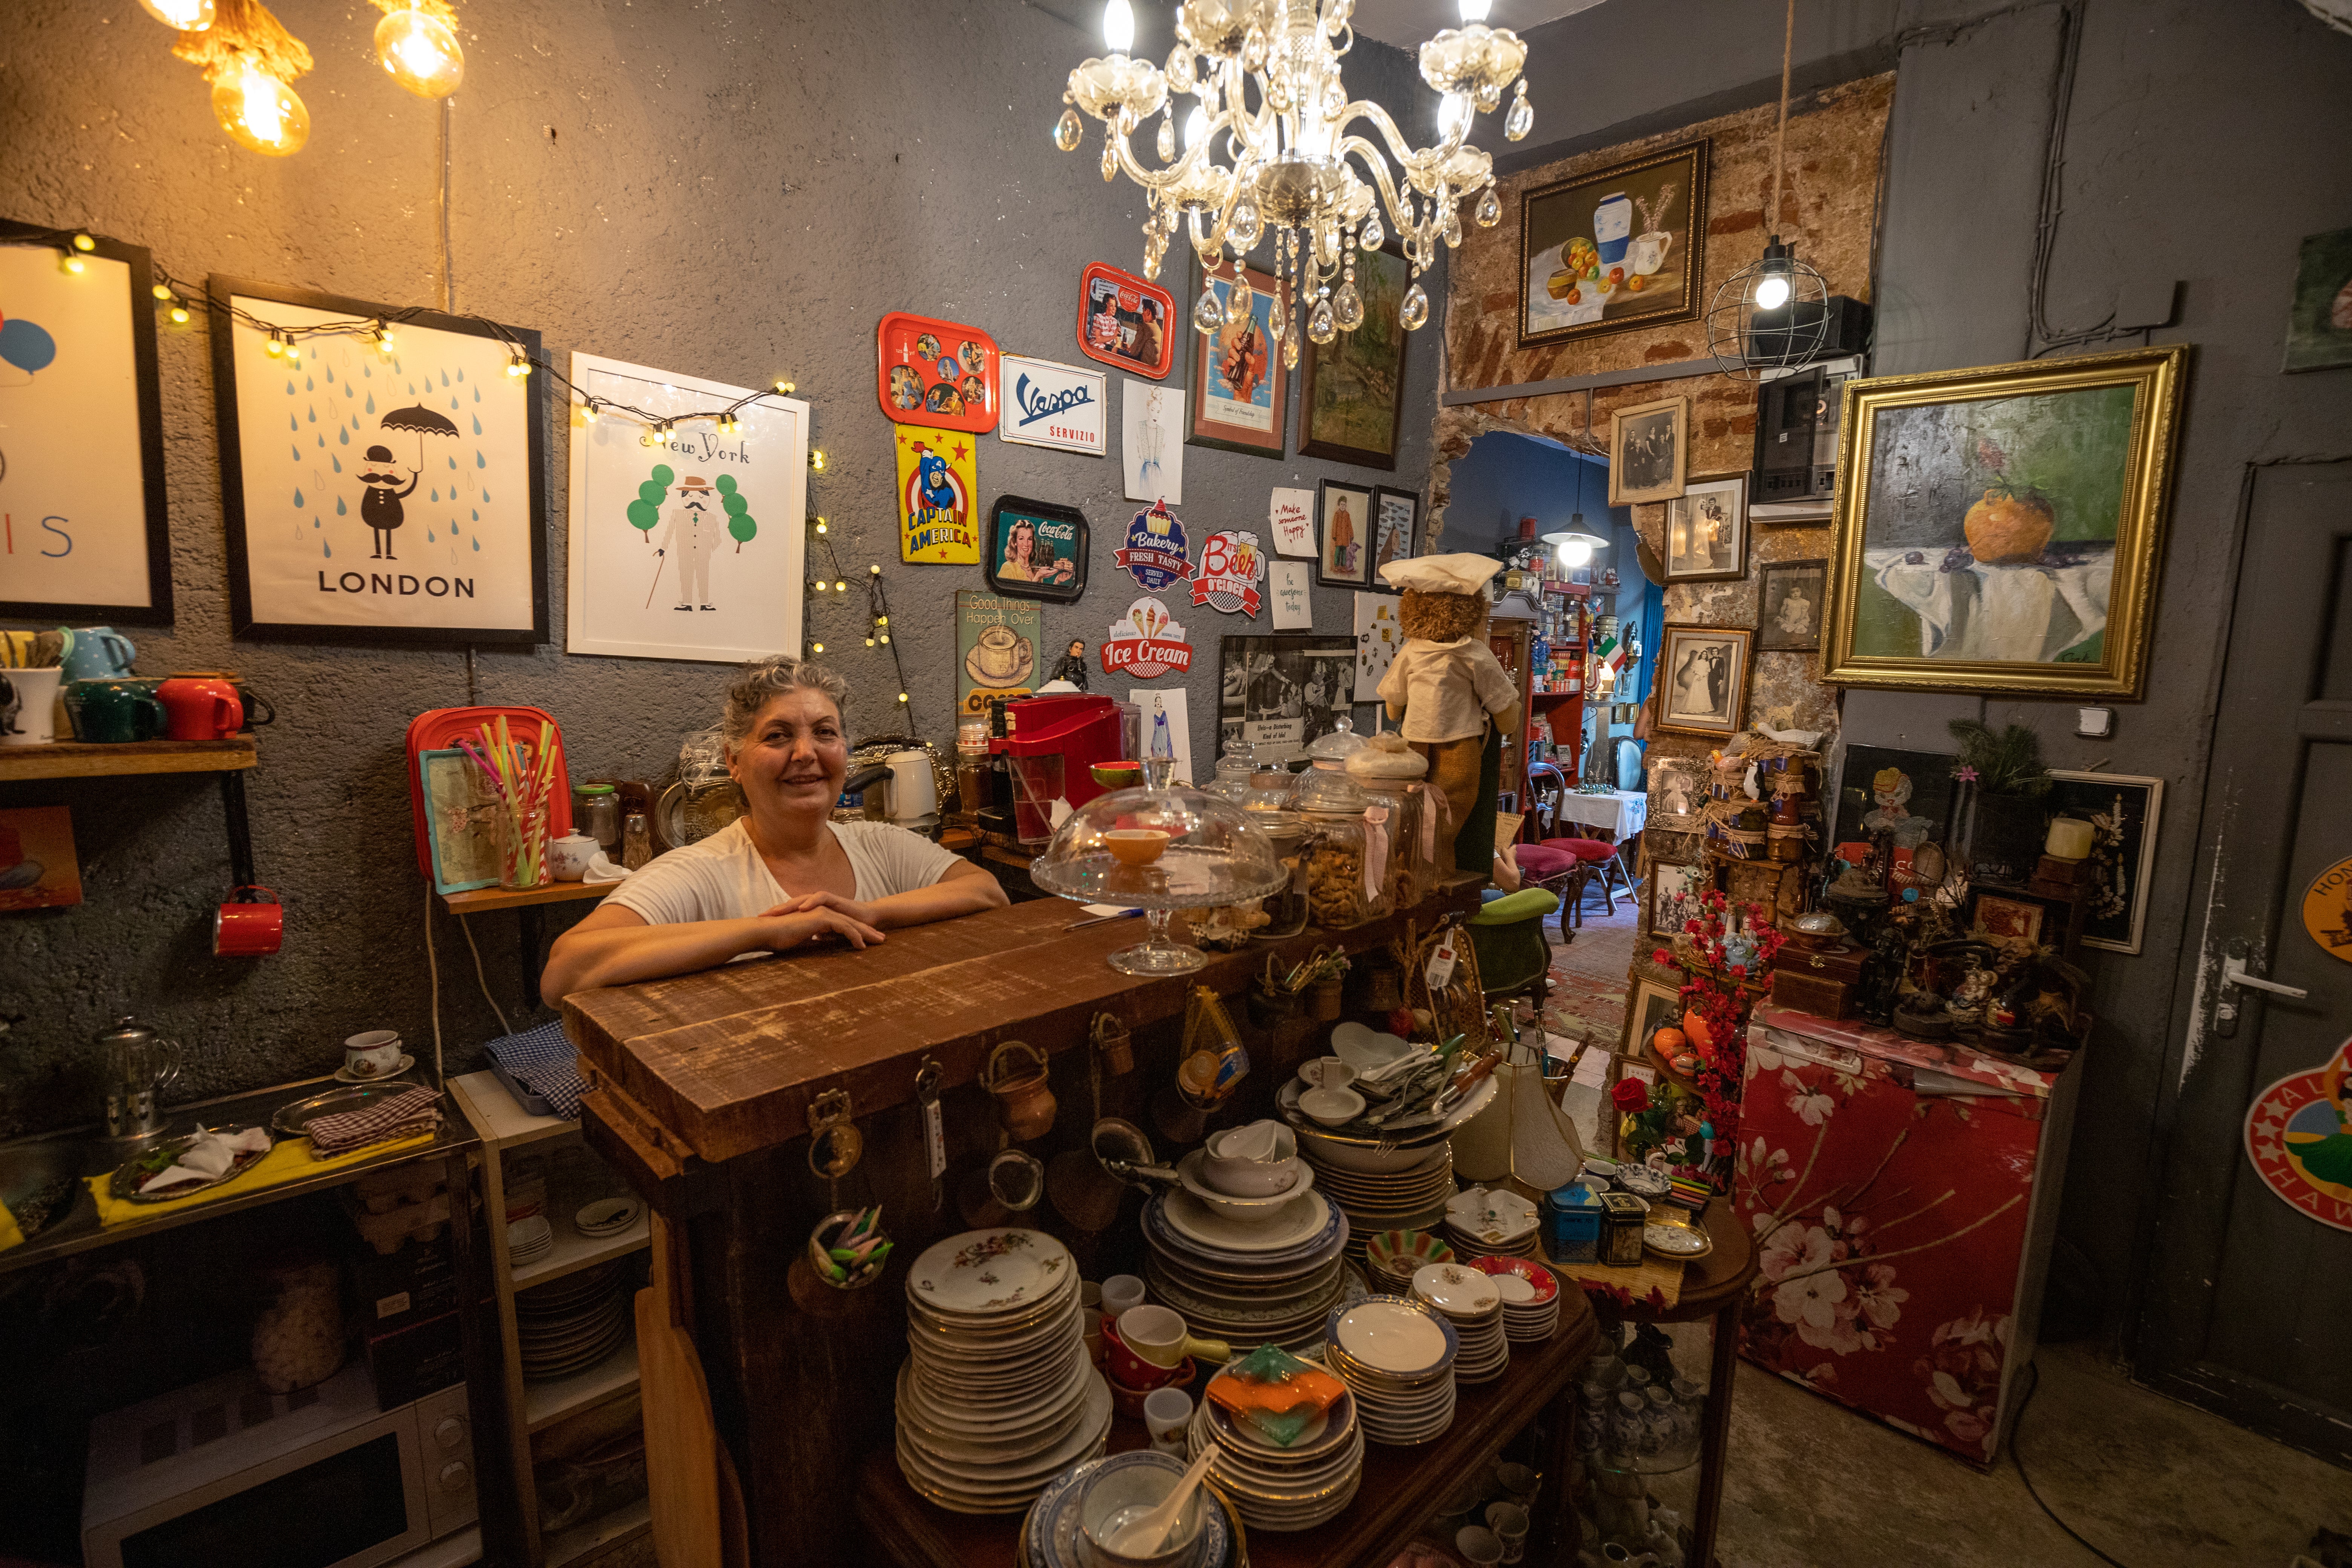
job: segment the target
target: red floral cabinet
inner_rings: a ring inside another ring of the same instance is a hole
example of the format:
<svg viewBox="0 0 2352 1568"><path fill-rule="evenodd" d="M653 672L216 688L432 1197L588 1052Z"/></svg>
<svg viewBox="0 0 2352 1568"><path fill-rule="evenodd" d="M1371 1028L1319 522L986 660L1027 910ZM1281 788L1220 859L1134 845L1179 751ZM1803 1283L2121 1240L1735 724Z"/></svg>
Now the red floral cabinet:
<svg viewBox="0 0 2352 1568"><path fill-rule="evenodd" d="M1758 1241L1761 1274L1743 1315L1741 1353L1766 1369L1985 1467L1992 1463L2013 1415L2018 1376L2032 1360L2078 1072L2026 1069L1959 1045L1927 1043L1865 1025L1759 1005L1750 1025L1734 1203Z"/></svg>

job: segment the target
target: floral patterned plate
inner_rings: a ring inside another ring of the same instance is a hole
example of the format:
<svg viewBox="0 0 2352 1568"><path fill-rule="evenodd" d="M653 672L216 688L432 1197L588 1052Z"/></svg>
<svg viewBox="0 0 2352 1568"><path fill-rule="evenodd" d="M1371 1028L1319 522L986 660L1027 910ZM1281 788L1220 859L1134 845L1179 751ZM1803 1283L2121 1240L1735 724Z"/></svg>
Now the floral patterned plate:
<svg viewBox="0 0 2352 1568"><path fill-rule="evenodd" d="M907 1283L909 1295L940 1311L969 1317L986 1317L1029 1309L1075 1285L1076 1272L1072 1257L1060 1242L1043 1233L1024 1228L966 1232L937 1243L917 1258Z"/></svg>
<svg viewBox="0 0 2352 1568"><path fill-rule="evenodd" d="M1713 1249L1712 1237L1706 1232L1691 1226L1659 1222L1644 1225L1643 1244L1648 1250L1674 1259L1688 1260L1706 1257Z"/></svg>
<svg viewBox="0 0 2352 1568"><path fill-rule="evenodd" d="M1507 1277L1525 1281L1533 1293L1521 1299L1532 1305L1539 1306L1556 1300L1559 1288L1557 1277L1542 1264L1528 1258L1496 1256L1472 1259L1468 1266L1498 1279ZM1514 1298L1506 1288L1505 1301L1507 1308L1514 1303Z"/></svg>

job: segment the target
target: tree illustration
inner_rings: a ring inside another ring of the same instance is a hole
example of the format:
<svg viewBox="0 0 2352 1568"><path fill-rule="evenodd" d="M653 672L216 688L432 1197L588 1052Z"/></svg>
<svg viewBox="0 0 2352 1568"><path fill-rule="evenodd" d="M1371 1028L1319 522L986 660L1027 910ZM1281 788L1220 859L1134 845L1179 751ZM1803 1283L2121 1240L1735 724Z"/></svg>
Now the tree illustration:
<svg viewBox="0 0 2352 1568"><path fill-rule="evenodd" d="M675 477L674 471L668 465L661 464L654 468L648 479L639 485L637 500L630 503L626 510L627 520L650 542L650 531L658 522L660 507Z"/></svg>
<svg viewBox="0 0 2352 1568"><path fill-rule="evenodd" d="M730 475L721 475L717 481L717 487L722 497L722 504L728 517L728 531L737 541L736 552L740 553L741 545L754 538L757 531L756 521L749 513L747 501L739 492L738 481Z"/></svg>

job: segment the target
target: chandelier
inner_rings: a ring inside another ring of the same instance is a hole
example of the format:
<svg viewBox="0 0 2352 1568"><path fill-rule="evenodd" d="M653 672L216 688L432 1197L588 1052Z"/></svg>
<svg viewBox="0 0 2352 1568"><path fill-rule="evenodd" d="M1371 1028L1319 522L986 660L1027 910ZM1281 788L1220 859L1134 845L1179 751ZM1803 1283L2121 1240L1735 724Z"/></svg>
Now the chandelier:
<svg viewBox="0 0 2352 1568"><path fill-rule="evenodd" d="M1513 32L1484 25L1492 0L1458 0L1463 26L1440 32L1419 49L1421 78L1441 95L1436 144L1414 151L1380 104L1349 99L1339 61L1353 46L1352 0L1181 0L1166 68L1128 57L1135 26L1129 0L1108 0L1103 20L1108 56L1086 60L1070 73L1054 142L1074 152L1084 135L1078 110L1105 124L1101 167L1106 183L1122 172L1150 194L1144 233L1144 272L1156 279L1172 239L1183 229L1200 258L1205 285L1191 320L1203 334L1248 318L1254 295L1242 262L1272 230L1276 291L1271 325L1286 367L1297 365L1301 334L1321 345L1362 325L1366 308L1355 280L1355 250L1379 250L1394 227L1412 276L1398 313L1409 331L1425 324L1431 307L1419 276L1461 237L1460 203L1475 197L1475 221L1491 228L1502 216L1489 154L1466 142L1476 114L1498 109L1504 89L1517 82L1504 133L1517 142L1531 129L1532 110L1520 72L1528 49ZM1157 113L1156 170L1142 166L1129 143L1133 132ZM1199 100L1185 119L1181 153L1175 121L1178 97ZM1215 286L1230 266L1229 291L1221 302Z"/></svg>

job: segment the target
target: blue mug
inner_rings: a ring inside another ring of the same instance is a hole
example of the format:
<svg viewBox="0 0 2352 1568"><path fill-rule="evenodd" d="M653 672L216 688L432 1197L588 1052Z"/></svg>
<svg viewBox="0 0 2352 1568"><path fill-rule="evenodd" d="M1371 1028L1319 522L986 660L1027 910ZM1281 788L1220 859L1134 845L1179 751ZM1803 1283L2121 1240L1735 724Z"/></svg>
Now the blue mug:
<svg viewBox="0 0 2352 1568"><path fill-rule="evenodd" d="M105 626L66 630L62 666L65 680L106 679L131 675L136 649L130 640Z"/></svg>

